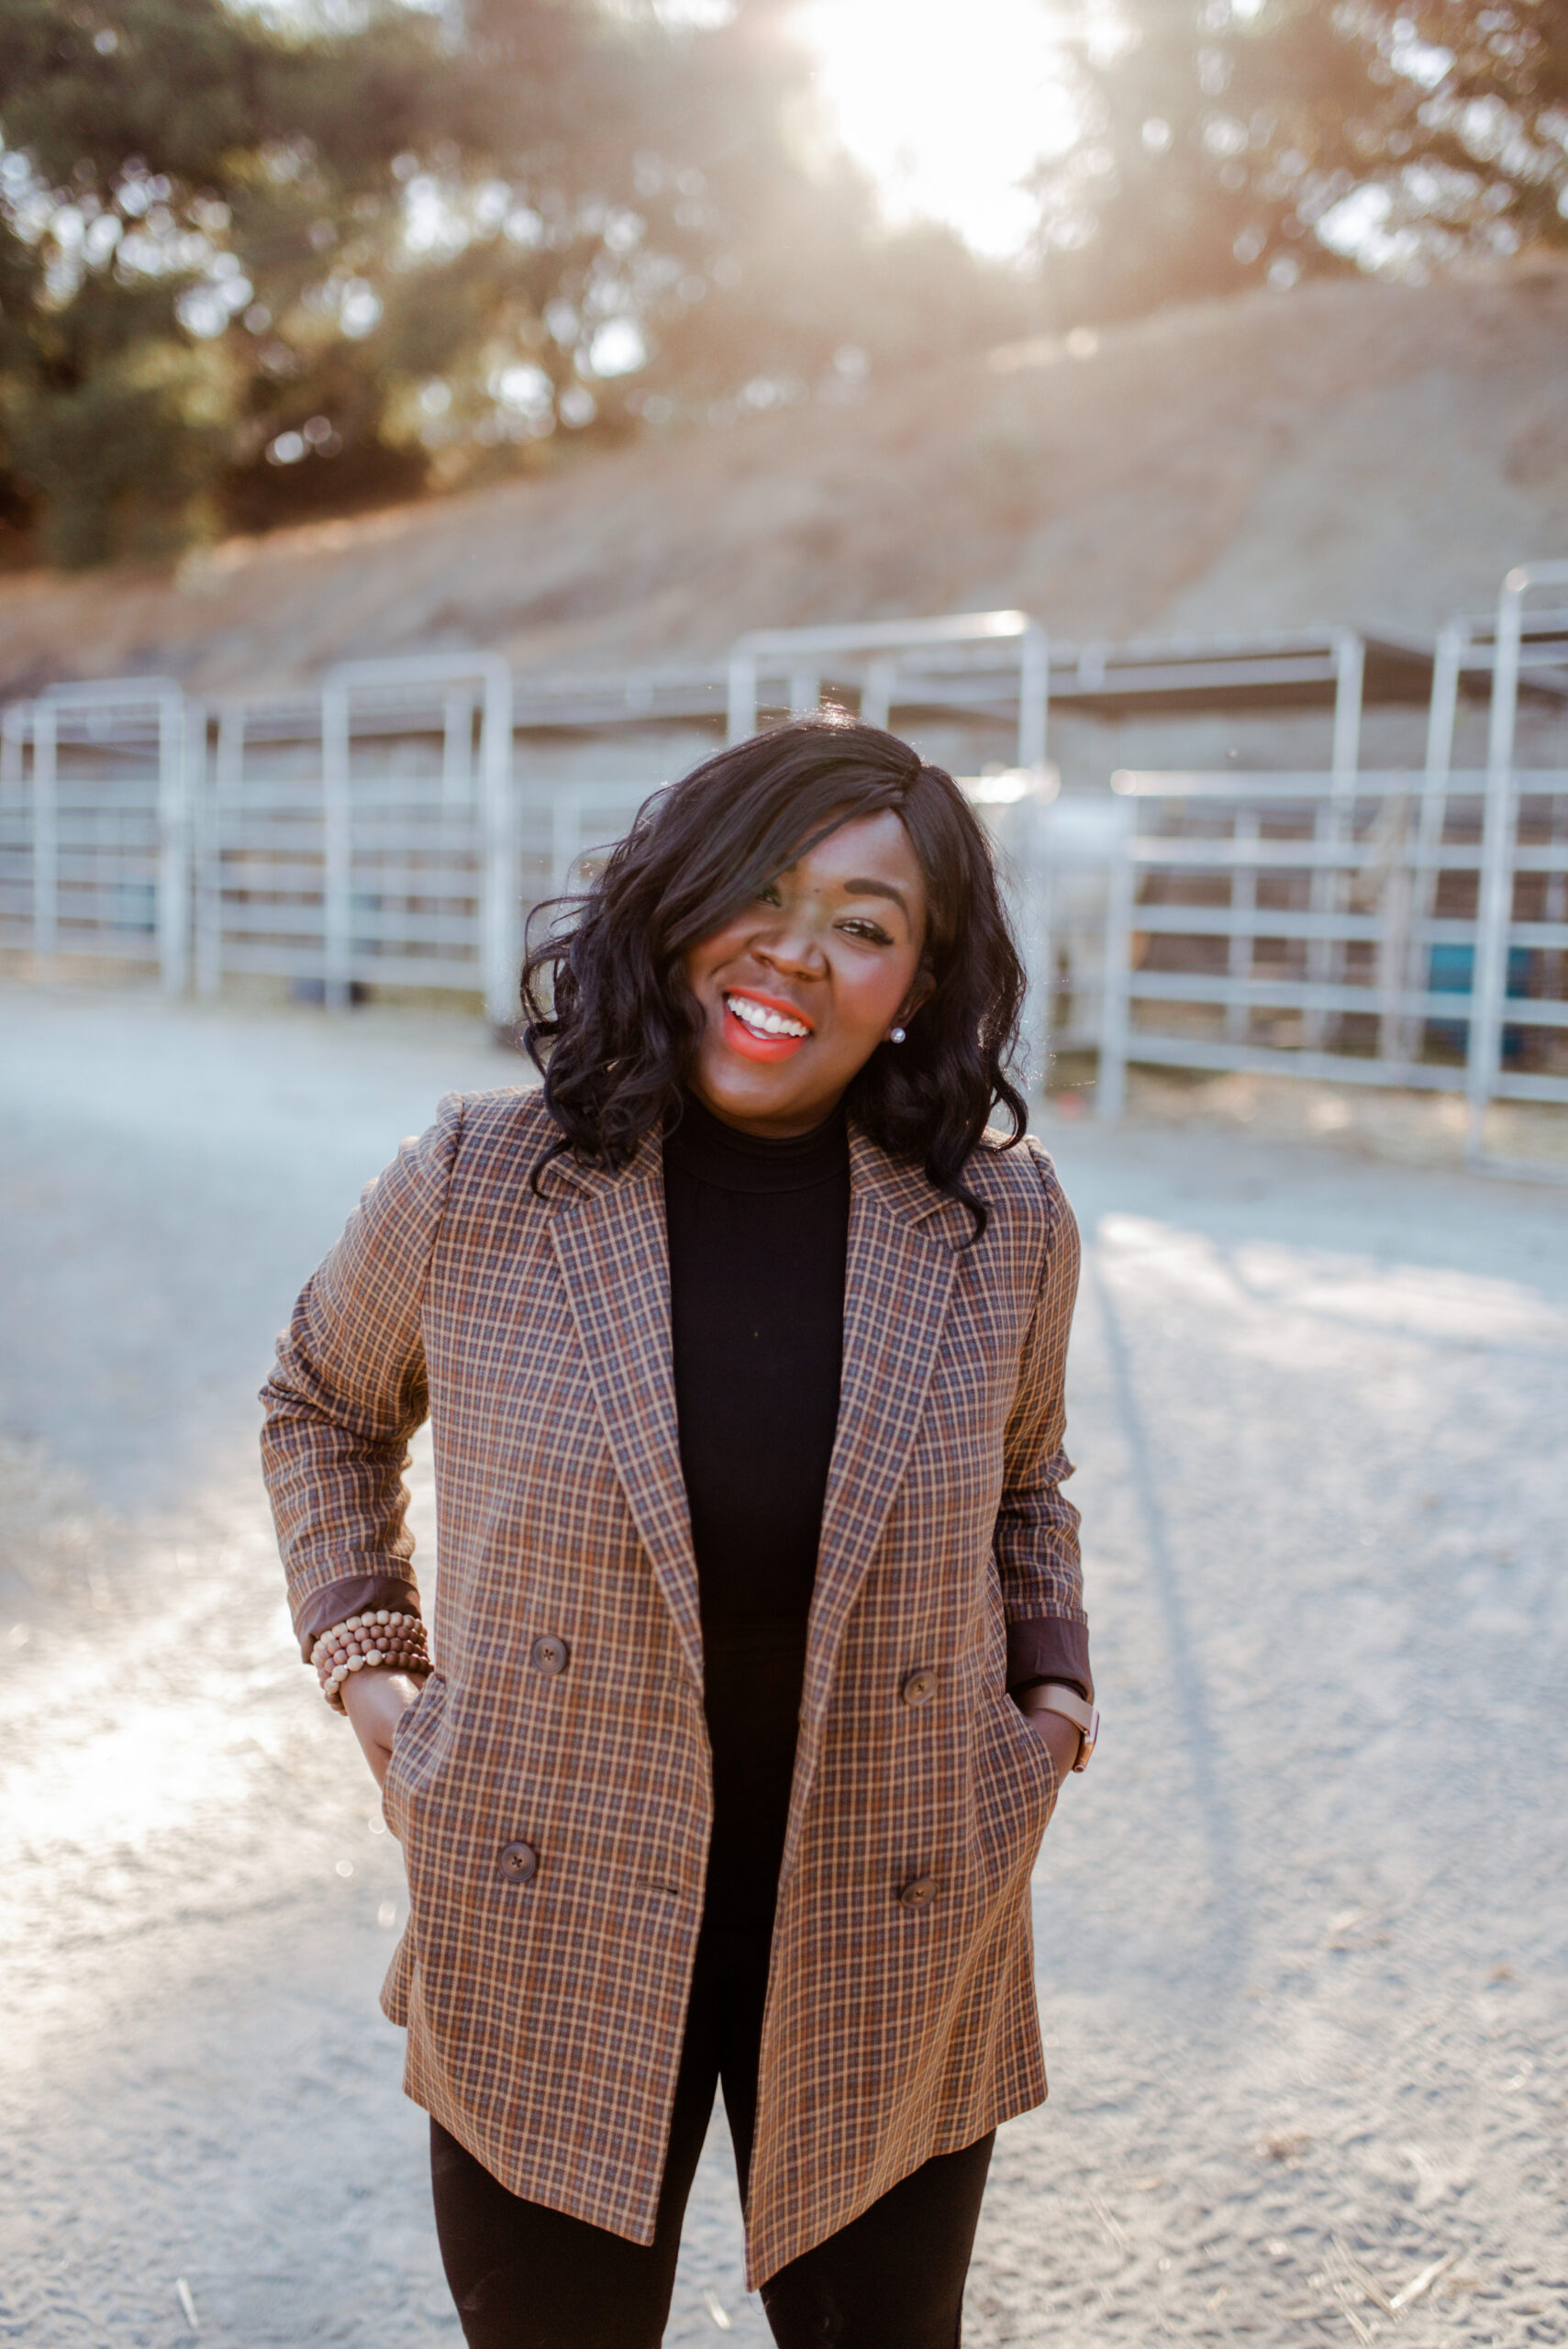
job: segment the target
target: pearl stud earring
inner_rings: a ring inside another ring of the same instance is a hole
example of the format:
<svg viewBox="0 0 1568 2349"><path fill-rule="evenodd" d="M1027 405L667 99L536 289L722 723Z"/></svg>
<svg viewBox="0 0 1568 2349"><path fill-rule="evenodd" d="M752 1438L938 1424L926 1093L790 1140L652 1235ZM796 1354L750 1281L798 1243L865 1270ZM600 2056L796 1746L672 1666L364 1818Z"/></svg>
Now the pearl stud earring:
<svg viewBox="0 0 1568 2349"><path fill-rule="evenodd" d="M906 1030L902 1027L895 1027L890 1030L889 1041L895 1044L900 1044L906 1041Z"/></svg>

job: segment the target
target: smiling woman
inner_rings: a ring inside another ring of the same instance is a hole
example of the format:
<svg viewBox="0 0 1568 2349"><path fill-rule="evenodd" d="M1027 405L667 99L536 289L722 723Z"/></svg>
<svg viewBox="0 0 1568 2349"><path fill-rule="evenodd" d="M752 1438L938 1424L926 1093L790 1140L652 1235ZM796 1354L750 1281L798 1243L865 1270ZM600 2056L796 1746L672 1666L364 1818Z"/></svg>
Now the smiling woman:
<svg viewBox="0 0 1568 2349"><path fill-rule="evenodd" d="M759 1135L790 1136L817 1125L842 1099L884 1147L917 1157L937 1187L968 1199L960 1175L997 1102L1020 1134L1026 1110L1006 1073L1024 986L984 837L953 780L891 735L832 714L791 723L717 755L651 803L569 922L531 954L525 977L528 1048L545 1074L545 1096L560 1131L550 1154L572 1148L622 1163L659 1119L679 1108L684 1085L732 1124ZM972 1200L977 1230L986 1210Z"/></svg>
<svg viewBox="0 0 1568 2349"><path fill-rule="evenodd" d="M748 2276L785 2349L952 2349L995 2126L1045 2093L1031 1967L1029 1875L1065 1774L1085 1763L1095 1728L1062 1397L1078 1252L1072 1215L1006 1072L1022 985L983 831L951 777L891 734L828 714L727 749L657 797L526 968L527 1038L544 1086L458 1098L380 1181L302 1298L268 1391L267 1461L301 1642L361 1739L408 1865L411 1920L383 2002L409 2031L407 2087L430 2110L435 2212L450 2283L473 2349L657 2349L669 2310L684 2210L720 2081L746 2209ZM430 1671L402 1525L400 1475L408 1433L432 1419L442 1557Z"/></svg>
<svg viewBox="0 0 1568 2349"><path fill-rule="evenodd" d="M905 1025L931 990L923 965L928 899L924 877L899 816L887 809L848 818L790 861L720 931L688 951L683 973L704 1018L689 1083L694 1091L729 1123L755 1134L785 1136L807 1131L832 1112L852 1079L884 1042L905 1043ZM760 1074L795 1062L789 1078Z"/></svg>

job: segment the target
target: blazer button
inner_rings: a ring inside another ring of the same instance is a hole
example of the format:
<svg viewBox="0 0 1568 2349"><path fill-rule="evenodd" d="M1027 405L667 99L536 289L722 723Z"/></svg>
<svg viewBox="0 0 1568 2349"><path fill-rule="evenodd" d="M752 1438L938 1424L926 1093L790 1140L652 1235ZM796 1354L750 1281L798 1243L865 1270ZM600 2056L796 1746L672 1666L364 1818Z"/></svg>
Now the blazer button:
<svg viewBox="0 0 1568 2349"><path fill-rule="evenodd" d="M538 1872L539 1861L536 1850L526 1841L515 1841L503 1847L499 1856L498 1865L501 1874L511 1881L524 1883L530 1881Z"/></svg>
<svg viewBox="0 0 1568 2349"><path fill-rule="evenodd" d="M542 1675L554 1675L563 1673L568 1664L570 1653L568 1643L557 1635L544 1635L534 1641L530 1652L530 1660L534 1668Z"/></svg>
<svg viewBox="0 0 1568 2349"><path fill-rule="evenodd" d="M920 1707L931 1700L937 1690L937 1673L932 1667L921 1667L908 1673L902 1681L900 1693L903 1703L910 1707Z"/></svg>
<svg viewBox="0 0 1568 2349"><path fill-rule="evenodd" d="M897 1897L900 1904L907 1909L917 1909L926 1907L934 1897L937 1888L934 1878L924 1876L910 1880L900 1890Z"/></svg>

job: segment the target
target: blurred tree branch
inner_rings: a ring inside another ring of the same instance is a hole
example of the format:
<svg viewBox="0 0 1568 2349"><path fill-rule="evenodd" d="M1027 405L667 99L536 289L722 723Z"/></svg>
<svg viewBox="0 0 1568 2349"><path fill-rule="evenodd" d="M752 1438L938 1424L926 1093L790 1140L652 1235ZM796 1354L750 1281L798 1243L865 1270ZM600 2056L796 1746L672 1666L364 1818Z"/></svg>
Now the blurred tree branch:
<svg viewBox="0 0 1568 2349"><path fill-rule="evenodd" d="M1358 267L1418 278L1465 259L1510 256L1527 245L1568 243L1568 0L1130 0L1124 39L1083 65L1084 140L1039 174L1040 262L1060 319L1109 319L1264 281L1287 288L1304 275Z"/></svg>

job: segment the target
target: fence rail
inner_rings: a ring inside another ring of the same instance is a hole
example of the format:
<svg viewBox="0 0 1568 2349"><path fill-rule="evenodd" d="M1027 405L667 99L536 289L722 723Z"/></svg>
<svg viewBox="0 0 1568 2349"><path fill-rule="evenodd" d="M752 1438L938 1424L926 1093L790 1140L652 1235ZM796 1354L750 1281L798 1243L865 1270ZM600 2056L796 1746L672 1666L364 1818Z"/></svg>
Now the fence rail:
<svg viewBox="0 0 1568 2349"><path fill-rule="evenodd" d="M1029 1039L1037 1069L1049 1051L1098 1045L1100 1109L1118 1113L1130 1064L1251 1071L1469 1093L1470 1098L1568 1102L1568 771L1445 772L1440 796L1415 773L1291 775L1120 774L1110 801L1047 801L1028 775L983 779L971 789L1001 849L1030 966ZM513 1017L519 931L529 908L569 889L588 854L622 836L651 785L500 774L485 765L484 678L469 674L470 694L407 689L394 726L379 699L362 727L351 693L341 699L326 757L319 704L253 723L244 708L194 713L162 688L56 696L7 715L0 774L0 942L47 957L95 956L156 966L166 987L214 995L230 975L269 976L340 1004L364 987L421 988L480 996L497 1021ZM1484 891L1499 835L1487 812L1499 788L1508 794L1507 890ZM1475 974L1491 952L1501 952L1506 985L1488 1014Z"/></svg>
<svg viewBox="0 0 1568 2349"><path fill-rule="evenodd" d="M1110 891L1098 1097L1103 1115L1120 1114L1129 1063L1251 1071L1465 1093L1478 1150L1480 1113L1496 1098L1568 1103L1568 772L1492 769L1444 774L1439 793L1424 775L1362 773L1348 785L1331 775L1122 774L1114 779L1124 826ZM1480 976L1489 966L1502 972L1502 985L1485 994Z"/></svg>
<svg viewBox="0 0 1568 2349"><path fill-rule="evenodd" d="M75 689L6 710L0 763L0 943L43 960L83 959L155 965L167 990L214 995L231 974L277 978L339 1007L363 986L415 987L481 996L497 1024L513 1018L523 928L531 907L569 890L587 853L620 838L654 785L646 781L514 778L506 674L480 656L403 685L366 665L334 678L320 700L206 711L163 685Z"/></svg>
<svg viewBox="0 0 1568 2349"><path fill-rule="evenodd" d="M728 669L651 678L513 681L499 655L473 652L340 665L317 692L203 707L158 678L61 687L5 711L0 735L0 943L50 963L92 957L153 967L169 991L214 995L231 975L266 976L339 1007L367 987L442 990L481 999L497 1025L513 1018L522 931L530 908L570 889L587 855L621 837L651 790L661 726L748 730L765 711L847 695L867 718L973 707L1009 726L1018 763L965 785L996 843L1029 964L1028 1072L1039 1075L1051 1051L1098 1050L1100 1109L1118 1113L1130 1063L1247 1070L1465 1093L1475 1149L1486 1103L1506 1098L1568 1104L1568 773L1519 767L1514 731L1521 693L1536 709L1568 705L1568 612L1529 607L1534 590L1568 584L1568 563L1510 573L1495 620L1453 622L1429 650L1352 635L1065 648L1018 611L759 634L738 640ZM1320 774L1118 774L1110 794L1057 797L1044 749L1053 697L1096 707L1251 706L1276 695L1332 708L1331 763ZM1424 674L1431 687L1425 770L1367 774L1358 766L1362 686L1406 698ZM1492 696L1486 769L1452 767L1461 681L1484 674Z"/></svg>

